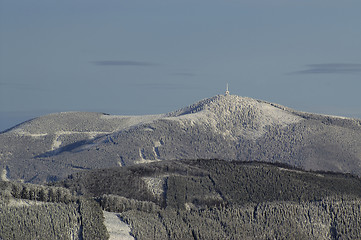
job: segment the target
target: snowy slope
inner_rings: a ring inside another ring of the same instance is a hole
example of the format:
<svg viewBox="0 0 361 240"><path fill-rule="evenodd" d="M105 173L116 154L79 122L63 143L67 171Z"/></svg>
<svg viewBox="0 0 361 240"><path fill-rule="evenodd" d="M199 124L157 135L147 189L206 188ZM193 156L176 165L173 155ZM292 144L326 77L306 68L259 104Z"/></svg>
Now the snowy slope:
<svg viewBox="0 0 361 240"><path fill-rule="evenodd" d="M219 95L212 98L206 99L186 108L181 109L175 112L168 114L168 116L173 117L168 119L177 120L183 122L193 122L197 121L198 124L205 124L210 126L217 132L228 135L234 138L245 137L253 139L261 136L267 131L267 127L275 126L284 127L292 123L296 123L302 120L302 118L294 114L271 105L271 104L250 98L240 97L233 95L224 96Z"/></svg>
<svg viewBox="0 0 361 240"><path fill-rule="evenodd" d="M205 159L218 158L228 160L282 162L307 169L349 172L361 175L361 120L299 112L279 105L249 98L231 95L225 96L219 95L198 102L192 105L167 114L143 116L114 116L97 113L82 113L78 112L53 114L28 121L0 134L0 157L2 168L6 170L5 176L13 179L20 178L33 182L50 181L65 177L69 174L87 169L104 168L167 160L204 158Z"/></svg>

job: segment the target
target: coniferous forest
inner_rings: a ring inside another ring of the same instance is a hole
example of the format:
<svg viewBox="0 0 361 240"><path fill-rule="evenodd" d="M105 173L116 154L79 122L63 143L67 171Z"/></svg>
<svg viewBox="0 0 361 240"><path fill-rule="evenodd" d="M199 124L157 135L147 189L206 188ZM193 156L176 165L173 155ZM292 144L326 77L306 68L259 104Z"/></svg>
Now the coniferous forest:
<svg viewBox="0 0 361 240"><path fill-rule="evenodd" d="M283 164L275 164L259 162L247 162L199 159L198 160L165 161L124 167L85 171L71 175L66 180L44 185L7 181L0 182L0 239L108 239L109 235L104 224L103 211L118 212L121 220L130 226L132 236L136 239L361 239L361 179L355 175L329 172L314 172L306 171Z"/></svg>

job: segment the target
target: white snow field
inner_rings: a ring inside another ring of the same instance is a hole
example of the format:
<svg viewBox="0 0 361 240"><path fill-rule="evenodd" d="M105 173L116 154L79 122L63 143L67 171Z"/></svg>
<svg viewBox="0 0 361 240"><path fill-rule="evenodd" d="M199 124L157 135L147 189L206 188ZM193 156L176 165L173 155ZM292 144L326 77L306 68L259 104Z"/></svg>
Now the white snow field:
<svg viewBox="0 0 361 240"><path fill-rule="evenodd" d="M104 223L110 236L108 240L134 240L134 237L130 235L131 229L130 231L130 227L127 224L120 220L118 213L103 211L104 219L105 217Z"/></svg>

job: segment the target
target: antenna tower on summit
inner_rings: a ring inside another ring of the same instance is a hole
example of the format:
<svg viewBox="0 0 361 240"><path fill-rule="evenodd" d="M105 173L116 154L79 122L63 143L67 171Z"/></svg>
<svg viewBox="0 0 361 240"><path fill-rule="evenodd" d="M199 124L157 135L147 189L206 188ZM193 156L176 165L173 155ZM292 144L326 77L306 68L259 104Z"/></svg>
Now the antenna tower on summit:
<svg viewBox="0 0 361 240"><path fill-rule="evenodd" d="M225 96L228 96L229 95L229 91L228 84L227 82L226 87Z"/></svg>

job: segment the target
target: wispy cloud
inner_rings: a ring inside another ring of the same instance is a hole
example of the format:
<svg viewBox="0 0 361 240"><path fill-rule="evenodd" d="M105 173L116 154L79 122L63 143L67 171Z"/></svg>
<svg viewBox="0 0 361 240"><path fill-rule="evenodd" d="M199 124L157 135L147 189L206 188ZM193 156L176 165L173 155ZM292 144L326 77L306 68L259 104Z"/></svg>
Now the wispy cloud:
<svg viewBox="0 0 361 240"><path fill-rule="evenodd" d="M92 63L98 66L137 66L142 67L153 66L157 66L160 64L149 62L139 61L121 60L107 60L103 61L93 61Z"/></svg>
<svg viewBox="0 0 361 240"><path fill-rule="evenodd" d="M289 74L360 74L361 72L361 64L340 63L327 63L325 64L312 64L306 65L307 69L299 71L292 72Z"/></svg>

